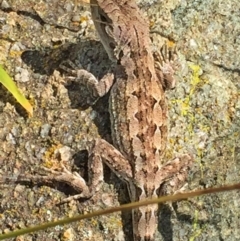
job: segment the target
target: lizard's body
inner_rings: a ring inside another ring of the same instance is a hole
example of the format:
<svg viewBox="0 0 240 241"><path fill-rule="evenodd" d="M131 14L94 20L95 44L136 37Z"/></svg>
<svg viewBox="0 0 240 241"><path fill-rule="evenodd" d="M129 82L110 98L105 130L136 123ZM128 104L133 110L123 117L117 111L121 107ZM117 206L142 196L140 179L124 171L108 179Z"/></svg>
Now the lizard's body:
<svg viewBox="0 0 240 241"><path fill-rule="evenodd" d="M158 197L161 185L167 179L180 173L180 170L186 168L189 164L191 160L190 156L186 155L181 159L177 159L167 163L163 158L167 142L167 104L161 80L157 76L154 66L154 59L151 49L148 23L138 8L134 1L124 0L91 0L91 7L93 19L98 33L103 44L110 58L119 60L119 65L115 71L115 82L110 92L109 105L109 110L111 118L111 132L114 148L103 140L99 140L96 146L91 153L100 153L109 167L123 179L127 182L131 201L137 201L149 198ZM157 226L157 205L152 205L133 210L133 224L135 240L152 240ZM104 152L112 153L106 155Z"/></svg>
<svg viewBox="0 0 240 241"><path fill-rule="evenodd" d="M147 21L140 15L135 5L132 10L128 4L123 4L124 1L98 1L99 5L111 20L112 26L112 34L122 49L120 64L124 68L120 68L115 75L116 81L112 88L109 101L110 105L112 139L114 145L121 153L128 162L124 170L131 170L127 177L131 201L136 201L144 199L157 197L157 189L162 182L163 176L161 168L163 164L162 159L167 141L167 104L163 89L160 82L157 78L154 68L154 60L151 52ZM138 210L133 210L133 222L135 230L136 241L144 237L151 237L156 228L156 216L157 204L152 206L142 207ZM96 7L92 4L92 8Z"/></svg>

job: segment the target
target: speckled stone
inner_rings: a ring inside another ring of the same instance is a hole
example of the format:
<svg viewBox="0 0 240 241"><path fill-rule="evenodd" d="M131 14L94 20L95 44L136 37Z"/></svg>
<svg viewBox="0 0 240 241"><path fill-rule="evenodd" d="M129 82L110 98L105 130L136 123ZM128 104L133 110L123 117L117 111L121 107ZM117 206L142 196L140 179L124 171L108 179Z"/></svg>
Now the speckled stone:
<svg viewBox="0 0 240 241"><path fill-rule="evenodd" d="M5 88L0 86L0 176L15 176L19 174L40 172L42 165L53 166L62 159L73 165L72 169L87 177L87 152L90 141L99 136L110 141L110 125L108 111L108 97L104 97L92 106L93 100L88 100L88 92L66 73L59 68L60 63L68 59L79 62L99 78L111 69L111 64L96 35L90 13L89 5L73 0L22 1L18 0L6 0L1 2L0 9L1 36L0 47L0 60L10 75L17 81L17 85L34 106L34 116L30 118ZM165 158L170 159L179 154L188 152L192 154L195 160L184 189L193 190L239 182L240 158L238 143L240 135L239 66L239 54L240 2L236 0L211 0L207 1L191 0L152 0L137 0L150 22L151 36L153 40L153 50L158 50L165 41L170 40L176 42L179 58L179 68L176 74L178 81L176 89L167 92L169 107L169 139ZM86 213L112 205L128 202L126 187L107 169L103 190L91 199L57 206L60 201L73 192L62 183L52 187L31 184L17 185L8 183L0 187L1 232L7 232L17 228L41 223L81 213ZM209 241L221 240L232 241L240 239L239 218L240 208L239 191L229 193L215 194L179 202L173 204L174 212L166 205L161 206L158 231L155 241L168 240L180 241L184 240ZM57 240L69 237L73 240L131 240L131 224L130 215L123 214L123 223L120 213L91 219L30 234L23 240Z"/></svg>

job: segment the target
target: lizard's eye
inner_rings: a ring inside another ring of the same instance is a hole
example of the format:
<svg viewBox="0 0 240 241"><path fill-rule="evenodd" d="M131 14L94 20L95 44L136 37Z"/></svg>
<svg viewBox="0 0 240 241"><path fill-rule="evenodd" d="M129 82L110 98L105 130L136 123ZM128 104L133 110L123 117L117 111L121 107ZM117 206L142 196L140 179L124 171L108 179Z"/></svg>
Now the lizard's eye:
<svg viewBox="0 0 240 241"><path fill-rule="evenodd" d="M100 19L101 21L108 24L112 22L111 21L104 12L104 11L101 10L99 13Z"/></svg>
<svg viewBox="0 0 240 241"><path fill-rule="evenodd" d="M102 14L100 14L100 17L101 21L105 23L106 21L107 23L107 18Z"/></svg>

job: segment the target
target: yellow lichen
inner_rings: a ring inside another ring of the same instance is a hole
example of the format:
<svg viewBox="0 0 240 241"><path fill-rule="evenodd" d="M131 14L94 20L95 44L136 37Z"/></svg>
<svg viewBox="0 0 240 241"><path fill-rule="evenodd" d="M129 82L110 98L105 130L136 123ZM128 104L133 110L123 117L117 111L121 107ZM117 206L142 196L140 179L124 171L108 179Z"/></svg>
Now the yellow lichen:
<svg viewBox="0 0 240 241"><path fill-rule="evenodd" d="M9 52L9 56L14 58L17 57L21 56L23 52L24 51L20 51L10 50Z"/></svg>
<svg viewBox="0 0 240 241"><path fill-rule="evenodd" d="M52 168L56 166L59 166L59 160L56 160L56 158L54 156L55 151L63 146L61 145L63 144L58 143L58 144L57 143L53 144L45 153L44 158L44 166L48 168Z"/></svg>
<svg viewBox="0 0 240 241"><path fill-rule="evenodd" d="M186 143L189 141L188 138L197 134L195 133L196 125L199 130L200 130L204 132L208 132L210 128L210 127L202 123L199 123L199 119L203 114L203 109L200 107L192 106L192 101L193 97L199 89L201 87L207 83L208 83L208 80L204 79L202 75L202 70L200 66L192 63L188 64L190 71L190 78L188 74L188 80L190 89L186 92L186 96L184 98L180 98L171 100L171 105L177 105L179 109L180 113L181 116L185 117L186 121L188 124L186 128L187 133L188 133L185 137L183 141ZM196 145L197 152L197 156L201 158L203 154L203 149L197 146ZM174 139L173 140L169 139L170 143L176 147L176 151L178 151L178 140Z"/></svg>

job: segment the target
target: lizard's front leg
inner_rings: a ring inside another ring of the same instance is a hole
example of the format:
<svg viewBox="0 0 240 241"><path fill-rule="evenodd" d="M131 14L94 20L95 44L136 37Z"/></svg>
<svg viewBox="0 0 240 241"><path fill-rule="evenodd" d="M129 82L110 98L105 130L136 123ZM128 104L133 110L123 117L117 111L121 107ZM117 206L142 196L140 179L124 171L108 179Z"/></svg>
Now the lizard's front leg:
<svg viewBox="0 0 240 241"><path fill-rule="evenodd" d="M99 80L91 73L87 70L83 69L80 63L76 63L76 64L69 60L68 61L64 61L59 67L61 69L70 74L71 75L66 77L66 81L73 80L78 85L82 85L86 86L89 93L89 95L86 100L85 100L88 105L93 105L99 98L103 96L109 91L113 84L114 80L114 76L111 72L106 74ZM71 66L69 67L66 66Z"/></svg>

